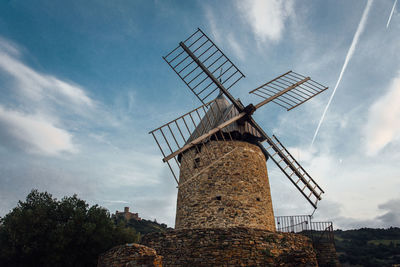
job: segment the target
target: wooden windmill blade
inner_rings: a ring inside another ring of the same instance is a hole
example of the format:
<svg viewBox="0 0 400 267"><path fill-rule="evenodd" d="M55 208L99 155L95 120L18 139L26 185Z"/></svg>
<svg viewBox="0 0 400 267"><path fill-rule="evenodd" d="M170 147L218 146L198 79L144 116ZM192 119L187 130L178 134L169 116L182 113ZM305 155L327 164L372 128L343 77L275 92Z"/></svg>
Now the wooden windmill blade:
<svg viewBox="0 0 400 267"><path fill-rule="evenodd" d="M316 210L318 201L321 200L321 196L324 192L322 189L308 173L289 152L278 139L274 134L273 137L266 140L269 146L265 148L269 156L287 177L295 186L309 202Z"/></svg>
<svg viewBox="0 0 400 267"><path fill-rule="evenodd" d="M163 57L164 59L189 88L203 104L221 91L232 101L238 109L240 106L236 101L227 91L242 78L245 76L202 30L198 29L197 31L184 41L179 43L179 46Z"/></svg>
<svg viewBox="0 0 400 267"><path fill-rule="evenodd" d="M322 189L289 152L277 138L274 134L272 138L268 136L262 128L256 123L252 116L248 117L248 122L257 129L260 133L265 139L269 146L265 147L259 140L258 145L266 155L266 159L271 158L280 169L288 178L316 210L317 204L320 199L321 201L321 196L324 192Z"/></svg>
<svg viewBox="0 0 400 267"><path fill-rule="evenodd" d="M196 129L205 129L206 125L201 124L204 117L207 113L210 107L215 101L213 100L163 125L149 132L153 137L157 144L163 156L163 162L167 163L171 172L178 184L178 176L181 162L179 161L178 156L181 152L177 151L184 151L194 146L195 144L188 143L194 131L202 131ZM214 118L210 119L214 121ZM201 130L205 133L205 130Z"/></svg>
<svg viewBox="0 0 400 267"><path fill-rule="evenodd" d="M322 85L308 77L302 75L292 71L289 71L262 85L249 92L250 93L265 99L256 105L255 104L256 109L270 102L273 102L287 109L288 111L302 104L317 95L328 89L329 88Z"/></svg>

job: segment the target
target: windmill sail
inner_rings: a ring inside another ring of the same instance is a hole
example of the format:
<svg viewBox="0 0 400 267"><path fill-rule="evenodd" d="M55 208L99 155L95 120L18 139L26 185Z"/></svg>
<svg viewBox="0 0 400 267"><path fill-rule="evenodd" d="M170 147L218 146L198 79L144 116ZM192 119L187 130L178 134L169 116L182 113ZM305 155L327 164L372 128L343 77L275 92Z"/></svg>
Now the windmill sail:
<svg viewBox="0 0 400 267"><path fill-rule="evenodd" d="M268 138L267 141L269 145L266 149L270 157L282 171L296 187L310 203L314 208L317 208L317 204L320 199L321 201L321 196L324 192L321 188L313 179L294 158L278 139L273 134L273 138Z"/></svg>
<svg viewBox="0 0 400 267"><path fill-rule="evenodd" d="M315 96L328 89L328 88L314 81L309 77L306 77L290 70L289 72L285 73L249 92L250 93L265 99L254 107L258 108L270 102L273 102L287 109L288 111L302 104Z"/></svg>
<svg viewBox="0 0 400 267"><path fill-rule="evenodd" d="M157 143L163 156L163 161L167 163L179 187L178 175L181 165L190 166L194 171L192 179L233 151L227 151L217 157L212 151L208 151L208 142L215 141L224 141L243 140L257 145L262 149L266 159L271 158L312 205L315 209L324 192L319 186L279 141L276 137L270 138L251 116L259 108L269 102L273 102L289 110L298 106L329 88L307 77L292 71L285 73L249 92L263 98L261 102L256 105L250 104L245 107L239 100L235 99L228 90L241 79L245 76L205 33L199 29L163 58L203 104L198 108L150 132ZM266 148L260 142L267 141L270 147ZM209 103L205 102L214 97L219 93L218 97ZM201 161L195 157L201 153L202 157ZM228 101L223 96L227 97Z"/></svg>
<svg viewBox="0 0 400 267"><path fill-rule="evenodd" d="M219 87L216 83L209 75L213 76L228 90L241 79L244 75L232 62L214 43L202 30L198 30L163 58L169 65L173 69L189 88L203 104L209 99L215 98L219 91ZM203 69L200 65L204 67Z"/></svg>

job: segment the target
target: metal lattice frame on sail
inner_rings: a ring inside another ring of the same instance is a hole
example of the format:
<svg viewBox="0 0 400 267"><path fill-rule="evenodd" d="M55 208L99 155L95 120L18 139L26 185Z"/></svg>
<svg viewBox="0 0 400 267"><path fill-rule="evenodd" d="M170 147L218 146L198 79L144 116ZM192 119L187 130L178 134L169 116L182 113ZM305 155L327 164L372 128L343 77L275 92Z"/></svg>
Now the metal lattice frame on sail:
<svg viewBox="0 0 400 267"><path fill-rule="evenodd" d="M266 99L255 106L258 108L269 102L273 102L287 109L288 111L300 105L329 88L322 85L308 77L302 75L292 71L289 71L285 73L249 92L262 98Z"/></svg>
<svg viewBox="0 0 400 267"><path fill-rule="evenodd" d="M228 90L241 79L244 75L225 55L204 32L199 29L183 42L180 42L179 46L174 49L163 58L178 75L203 104L212 96L219 92L218 88L206 73L202 70L194 59L189 55L187 51L190 51L214 76L218 78L223 86Z"/></svg>
<svg viewBox="0 0 400 267"><path fill-rule="evenodd" d="M270 157L282 171L297 188L310 203L315 209L317 207L317 203L321 198L321 194L325 192L321 188L313 179L294 158L289 152L282 144L274 134L273 137L266 139L269 145L266 149Z"/></svg>
<svg viewBox="0 0 400 267"><path fill-rule="evenodd" d="M190 157L191 153L186 153L185 157L181 157L182 153L192 149L199 153L202 149L202 164L195 170L199 172L211 164L219 160L203 145L211 140L216 141L233 141L230 131L226 128L230 126L232 122L237 121L245 115L244 113L235 115L234 117L221 117L217 114L223 114L221 105L216 99L189 112L149 132L154 138L163 156L163 161L167 163L177 183L179 184L178 179L180 166L183 161L190 165L195 161L195 157ZM226 151L228 154L230 151Z"/></svg>

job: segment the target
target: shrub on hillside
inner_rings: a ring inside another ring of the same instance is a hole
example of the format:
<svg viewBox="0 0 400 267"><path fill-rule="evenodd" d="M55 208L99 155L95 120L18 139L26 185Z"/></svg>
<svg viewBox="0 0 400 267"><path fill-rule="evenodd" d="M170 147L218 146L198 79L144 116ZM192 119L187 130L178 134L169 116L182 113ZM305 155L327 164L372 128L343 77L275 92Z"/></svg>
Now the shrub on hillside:
<svg viewBox="0 0 400 267"><path fill-rule="evenodd" d="M111 219L109 212L105 209L96 205L90 207L84 200L79 199L76 195L58 200L54 198L47 192L42 193L33 189L24 202L20 201L14 209L4 217L0 219L0 266L96 266L98 255L114 246L128 242L137 242L138 236L134 230L127 228L121 224L115 225Z"/></svg>

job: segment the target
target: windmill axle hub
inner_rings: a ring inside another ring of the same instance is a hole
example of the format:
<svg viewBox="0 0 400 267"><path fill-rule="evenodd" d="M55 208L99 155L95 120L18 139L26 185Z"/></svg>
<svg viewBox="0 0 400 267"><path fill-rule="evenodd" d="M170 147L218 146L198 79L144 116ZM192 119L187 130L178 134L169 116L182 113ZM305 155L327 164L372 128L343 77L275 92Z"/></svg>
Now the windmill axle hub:
<svg viewBox="0 0 400 267"><path fill-rule="evenodd" d="M250 104L246 106L243 110L246 114L245 116L238 120L238 124L241 125L243 125L245 122L250 120L252 114L255 112L256 108L253 104Z"/></svg>
<svg viewBox="0 0 400 267"><path fill-rule="evenodd" d="M251 104L247 105L244 109L244 112L249 116L250 116L255 112L256 108L253 104Z"/></svg>

